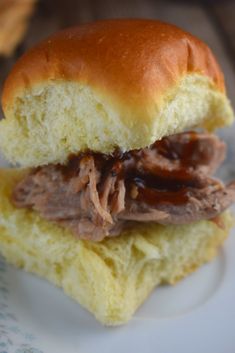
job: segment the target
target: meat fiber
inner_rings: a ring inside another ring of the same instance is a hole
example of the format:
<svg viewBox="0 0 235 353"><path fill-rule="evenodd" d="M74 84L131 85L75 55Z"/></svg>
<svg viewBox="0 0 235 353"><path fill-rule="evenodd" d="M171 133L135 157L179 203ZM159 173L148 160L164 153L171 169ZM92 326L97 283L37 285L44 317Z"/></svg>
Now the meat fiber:
<svg viewBox="0 0 235 353"><path fill-rule="evenodd" d="M235 201L235 181L226 186L220 181L211 177L225 157L226 145L213 134L204 133L186 132L166 137L147 148L124 153L116 152L113 156L89 152L76 156L71 157L67 165L50 165L36 168L17 185L13 193L13 202L18 207L31 208L40 213L42 217L71 229L78 238L99 241L108 236L119 235L122 230L135 222L156 222L162 224L186 224L203 219L213 219Z"/></svg>

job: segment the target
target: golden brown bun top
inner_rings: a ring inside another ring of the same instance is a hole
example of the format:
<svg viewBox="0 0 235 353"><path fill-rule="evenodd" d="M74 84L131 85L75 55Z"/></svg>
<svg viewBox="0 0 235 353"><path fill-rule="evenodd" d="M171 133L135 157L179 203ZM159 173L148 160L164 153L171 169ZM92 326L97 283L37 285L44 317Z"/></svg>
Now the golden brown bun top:
<svg viewBox="0 0 235 353"><path fill-rule="evenodd" d="M99 21L64 30L48 38L26 53L15 65L5 84L2 101L4 106L10 104L13 97L27 88L31 89L35 84L50 80L58 79L76 81L92 86L103 92L110 92L124 103L133 104L138 98L143 102L150 100L157 95L160 99L163 92L183 76L188 73L200 73L212 79L220 91L224 91L224 82L223 75L211 51L204 43L188 33L172 25L153 20L135 19L116 19Z"/></svg>
<svg viewBox="0 0 235 353"><path fill-rule="evenodd" d="M29 51L16 63L5 84L3 95L3 110L6 118L0 122L0 147L6 158L13 163L31 167L52 163L66 163L70 155L89 150L110 154L118 148L123 151L146 147L165 136L169 135L199 126L210 130L233 123L233 115L231 106L225 92L223 75L210 49L198 39L174 26L153 20L106 20L83 25L62 31L52 36Z"/></svg>

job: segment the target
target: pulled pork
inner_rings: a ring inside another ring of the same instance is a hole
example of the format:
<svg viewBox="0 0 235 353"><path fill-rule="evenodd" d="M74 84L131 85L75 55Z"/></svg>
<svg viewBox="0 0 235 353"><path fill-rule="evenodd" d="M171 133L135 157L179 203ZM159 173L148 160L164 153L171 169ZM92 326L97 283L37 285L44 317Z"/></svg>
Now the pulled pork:
<svg viewBox="0 0 235 353"><path fill-rule="evenodd" d="M80 238L96 241L101 241L104 237L118 235L124 227L128 227L133 221L142 222L156 222L162 224L185 224L204 219L213 219L235 201L235 181L226 186L220 181L211 177L225 157L226 145L213 134L204 133L186 132L166 137L155 143L150 147L125 153L116 152L113 156L89 152L76 156L71 157L67 165L51 165L36 168L17 185L13 193L13 202L17 207L31 208L39 212L44 218L69 228Z"/></svg>

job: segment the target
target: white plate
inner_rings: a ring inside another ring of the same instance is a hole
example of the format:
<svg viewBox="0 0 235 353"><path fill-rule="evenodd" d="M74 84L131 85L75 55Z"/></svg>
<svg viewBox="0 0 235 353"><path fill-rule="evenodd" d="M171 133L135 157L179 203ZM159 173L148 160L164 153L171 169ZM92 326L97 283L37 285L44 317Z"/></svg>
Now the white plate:
<svg viewBox="0 0 235 353"><path fill-rule="evenodd" d="M72 300L64 295L62 291L43 280L9 266L4 261L0 259L0 353L101 353L151 353L235 353L235 230L219 254L213 262L205 266L175 286L157 288L151 296L140 309L128 325L116 328L106 328L97 323L93 317ZM0 166L4 164L0 157Z"/></svg>

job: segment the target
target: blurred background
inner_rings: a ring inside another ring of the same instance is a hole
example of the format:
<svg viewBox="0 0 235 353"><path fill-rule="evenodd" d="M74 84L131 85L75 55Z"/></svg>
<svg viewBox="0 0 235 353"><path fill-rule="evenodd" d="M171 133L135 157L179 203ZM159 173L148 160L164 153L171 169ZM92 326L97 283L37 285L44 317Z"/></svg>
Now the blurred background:
<svg viewBox="0 0 235 353"><path fill-rule="evenodd" d="M225 75L228 94L235 109L235 1L215 0L200 1L152 0L0 0L0 95L4 80L14 63L20 55L39 41L59 29L74 25L99 19L114 18L147 18L158 19L175 24L201 38L209 45L216 55ZM222 130L218 133L228 142L228 158L220 176L224 179L235 178L235 128L233 124L233 127Z"/></svg>

